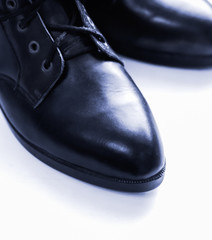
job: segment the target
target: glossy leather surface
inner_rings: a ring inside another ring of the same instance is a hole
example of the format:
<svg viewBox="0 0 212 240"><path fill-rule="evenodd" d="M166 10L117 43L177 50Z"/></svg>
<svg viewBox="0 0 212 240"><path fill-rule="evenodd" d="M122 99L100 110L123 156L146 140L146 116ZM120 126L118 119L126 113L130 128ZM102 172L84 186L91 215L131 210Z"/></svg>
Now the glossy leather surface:
<svg viewBox="0 0 212 240"><path fill-rule="evenodd" d="M21 44L18 36L14 39L13 30L4 22L4 30L0 27L0 38L4 39L6 34L10 40L5 42L6 48L1 49L11 70L0 66L0 105L8 121L17 134L36 149L40 149L47 156L53 156L75 166L106 176L128 180L135 180L148 179L159 173L164 167L165 161L161 142L155 122L148 105L137 87L120 62L113 59L108 59L96 50L64 61L64 67L61 76L53 87L49 84L48 94L36 108L28 100L28 96L23 93L17 85L23 80L25 71L21 66L26 61L32 61L27 55L22 59L16 59L17 63L13 67L14 54L23 51L25 41L31 35L23 35ZM28 85L32 84L30 88L34 88L32 79L36 79L38 84L45 79L45 75L40 79L40 72L34 71L34 67L38 67L40 62L35 60L30 67L33 76L26 79ZM36 22L33 27L39 41L43 42L48 45L49 41L42 34L46 27ZM15 78L18 65L21 79ZM0 63L4 60L1 54ZM44 54L48 47L40 53Z"/></svg>
<svg viewBox="0 0 212 240"><path fill-rule="evenodd" d="M212 26L212 6L209 0L194 0L192 1L186 0L108 0L99 1L97 0L89 0L87 3L89 12L94 19L97 25L104 34L112 46L121 53L133 57L155 62L156 61L160 62L172 60L177 65L183 61L183 65L212 65L212 34L211 30Z"/></svg>

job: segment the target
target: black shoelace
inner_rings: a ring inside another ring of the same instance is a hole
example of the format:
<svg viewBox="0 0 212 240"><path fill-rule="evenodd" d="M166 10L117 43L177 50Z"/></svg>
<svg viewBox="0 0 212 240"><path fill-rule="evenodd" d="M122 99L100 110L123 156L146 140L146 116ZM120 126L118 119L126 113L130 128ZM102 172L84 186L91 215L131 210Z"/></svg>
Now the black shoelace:
<svg viewBox="0 0 212 240"><path fill-rule="evenodd" d="M57 47L59 48L63 45L64 34L71 33L82 35L91 35L97 38L100 42L105 42L105 40L104 36L92 28L84 27L85 26L80 27L72 25L60 24L47 24L46 26L49 31L52 32L52 31L61 32L61 35L60 35L55 39L54 44L50 50L45 62L45 68L49 68L56 52L57 51ZM24 18L18 23L20 28L24 30L26 28L30 25L31 21L36 17L37 13L45 0L31 0L31 3L28 4L24 7L13 12L8 14L2 13L0 13L0 22L2 22L20 15L24 15ZM72 19L72 23L74 23L75 19ZM78 1L80 0L74 0L76 1L74 2Z"/></svg>

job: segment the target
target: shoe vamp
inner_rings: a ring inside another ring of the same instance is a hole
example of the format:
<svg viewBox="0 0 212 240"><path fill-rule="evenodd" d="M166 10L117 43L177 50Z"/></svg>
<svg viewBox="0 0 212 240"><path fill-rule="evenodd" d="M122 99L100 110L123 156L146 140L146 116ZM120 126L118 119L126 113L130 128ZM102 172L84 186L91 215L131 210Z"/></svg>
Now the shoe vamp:
<svg viewBox="0 0 212 240"><path fill-rule="evenodd" d="M156 127L151 113L145 100L126 72L120 64L108 61L103 62L88 54L69 61L66 66L66 72L60 82L50 94L44 102L38 109L23 111L25 123L18 126L21 132L31 143L53 155L79 165L89 167L97 171L101 169L117 176L117 172L124 171L128 172L131 167L133 173L145 171L138 168L136 164L132 164L132 161L148 161L160 147ZM158 146L151 148L153 142Z"/></svg>

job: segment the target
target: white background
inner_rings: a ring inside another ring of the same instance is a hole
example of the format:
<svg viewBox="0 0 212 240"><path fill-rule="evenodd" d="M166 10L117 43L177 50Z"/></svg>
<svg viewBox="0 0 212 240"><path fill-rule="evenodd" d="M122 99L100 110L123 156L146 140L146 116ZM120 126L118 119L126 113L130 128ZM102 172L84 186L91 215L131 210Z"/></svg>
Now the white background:
<svg viewBox="0 0 212 240"><path fill-rule="evenodd" d="M201 239L205 240L212 239L212 96L212 69L204 70L190 70L162 67L126 59L126 67L140 88L150 105L159 127L163 141L167 160L167 170L164 182L158 189L147 193L137 194L122 193L99 188L79 181L65 175L47 166L29 154L18 142L10 131L1 112L0 116L0 240L38 240L43 239L98 240L159 239Z"/></svg>

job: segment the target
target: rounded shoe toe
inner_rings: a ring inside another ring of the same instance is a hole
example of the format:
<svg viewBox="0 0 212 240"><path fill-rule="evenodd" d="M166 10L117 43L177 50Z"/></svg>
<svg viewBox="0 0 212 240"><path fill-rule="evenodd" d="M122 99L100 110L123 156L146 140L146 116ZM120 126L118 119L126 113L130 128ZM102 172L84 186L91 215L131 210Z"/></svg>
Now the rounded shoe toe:
<svg viewBox="0 0 212 240"><path fill-rule="evenodd" d="M72 93L67 96L72 104L71 107L65 104L62 99L58 106L64 106L57 109L57 114L63 116L63 137L63 144L61 148L53 148L58 151L56 154L78 166L85 171L89 172L88 175L96 176L96 180L92 181L94 184L122 190L133 191L138 191L149 190L159 185L162 180L165 163L163 149L157 127L148 104L129 76L120 65L109 62L101 64L93 58L92 61L86 61L86 66L82 66L81 73L85 67L93 70L90 78L86 75L87 81L82 83L84 87L80 87L80 81L73 82L71 89ZM69 89L69 83L64 81L61 88ZM81 101L74 102L79 94L81 94ZM71 68L71 74L75 76L75 68ZM93 92L94 86L96 90L94 97ZM64 92L63 89L58 92ZM108 73L103 75L102 72Z"/></svg>
<svg viewBox="0 0 212 240"><path fill-rule="evenodd" d="M212 36L211 32L212 22L212 3L208 1L197 0L193 1L181 0L150 0L139 0L109 1L110 5L107 1L90 0L87 4L90 13L96 21L97 25L105 35L114 49L124 55L145 61L159 64L172 65L180 67L206 67L212 65ZM110 15L106 25L104 20L107 15Z"/></svg>
<svg viewBox="0 0 212 240"><path fill-rule="evenodd" d="M112 141L108 144L110 148L111 152L111 162L109 163L110 167L110 173L121 180L129 181L133 182L150 180L164 171L165 165L165 160L163 148L158 131L153 119L152 118L148 120L147 126L143 125L141 130L136 133L132 133L129 129L124 138L122 135L119 144ZM107 173L109 174L109 170Z"/></svg>

